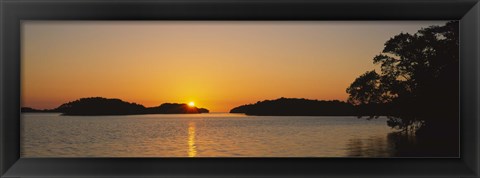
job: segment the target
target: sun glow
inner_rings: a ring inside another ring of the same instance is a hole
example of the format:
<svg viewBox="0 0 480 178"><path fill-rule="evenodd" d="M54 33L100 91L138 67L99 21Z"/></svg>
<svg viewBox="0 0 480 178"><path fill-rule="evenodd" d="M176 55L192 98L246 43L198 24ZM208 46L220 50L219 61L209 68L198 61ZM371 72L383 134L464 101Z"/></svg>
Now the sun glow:
<svg viewBox="0 0 480 178"><path fill-rule="evenodd" d="M189 102L188 104L190 107L194 107L195 105L196 104L192 101L193 102Z"/></svg>

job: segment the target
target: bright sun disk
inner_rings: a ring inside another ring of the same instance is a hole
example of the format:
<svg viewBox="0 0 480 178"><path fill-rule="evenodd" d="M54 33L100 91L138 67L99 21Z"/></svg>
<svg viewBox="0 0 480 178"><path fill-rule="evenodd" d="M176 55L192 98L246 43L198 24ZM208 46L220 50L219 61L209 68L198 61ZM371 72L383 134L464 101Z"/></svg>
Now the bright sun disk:
<svg viewBox="0 0 480 178"><path fill-rule="evenodd" d="M192 102L189 102L188 105L192 107L196 105L195 104L192 100Z"/></svg>

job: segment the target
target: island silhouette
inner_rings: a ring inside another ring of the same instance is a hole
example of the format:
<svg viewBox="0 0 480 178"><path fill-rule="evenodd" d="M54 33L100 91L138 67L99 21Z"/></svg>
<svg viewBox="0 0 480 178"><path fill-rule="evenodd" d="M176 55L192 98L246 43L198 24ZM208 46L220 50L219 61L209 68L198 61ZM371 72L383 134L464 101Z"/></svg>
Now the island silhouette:
<svg viewBox="0 0 480 178"><path fill-rule="evenodd" d="M312 100L300 98L285 98L284 97L274 100L268 100L260 101L254 104L249 104L236 107L230 110L230 113L243 113L247 115L268 116L350 116L357 115L355 109L353 105L349 103L336 100L327 101L325 100Z"/></svg>
<svg viewBox="0 0 480 178"><path fill-rule="evenodd" d="M165 103L155 107L146 107L142 105L135 103L126 102L119 99L114 98L92 97L86 98L81 98L77 100L65 103L56 108L52 109L47 109L41 110L28 107L22 107L21 110L22 113L31 112L57 112L62 113L62 115L92 116L105 115L128 115L151 114L191 114L208 113L209 111L208 109L195 107L196 106L190 106L184 103Z"/></svg>
<svg viewBox="0 0 480 178"><path fill-rule="evenodd" d="M313 100L301 98L288 98L282 97L275 100L269 100L259 101L254 104L248 104L236 107L230 110L230 113L242 113L247 115L268 116L357 116L370 115L373 113L378 113L378 107L383 108L384 115L389 115L390 108L387 104L379 105L354 105L347 102L336 100ZM209 113L209 109L200 108L183 103L166 103L153 107L146 107L140 104L128 102L115 98L93 97L81 98L77 100L65 103L54 109L37 109L29 107L21 107L21 113L62 113L62 115L92 116L105 115L129 115L152 114L188 114Z"/></svg>
<svg viewBox="0 0 480 178"><path fill-rule="evenodd" d="M378 114L382 116L388 116L393 114L396 107L389 103L377 104L373 103L371 104L355 105L351 103L337 100L314 100L302 98L288 98L282 97L274 100L269 100L259 101L253 104L248 104L236 107L230 110L230 113L243 113L247 115L266 116L354 116L361 117L361 116Z"/></svg>

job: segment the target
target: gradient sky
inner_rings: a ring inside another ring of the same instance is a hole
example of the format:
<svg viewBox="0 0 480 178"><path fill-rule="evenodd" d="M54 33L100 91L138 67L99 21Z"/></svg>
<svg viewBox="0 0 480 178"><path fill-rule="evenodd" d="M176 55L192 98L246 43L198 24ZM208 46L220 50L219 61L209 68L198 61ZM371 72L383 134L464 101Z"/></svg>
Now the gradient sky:
<svg viewBox="0 0 480 178"><path fill-rule="evenodd" d="M122 22L92 21L22 21L22 106L44 109L54 108L63 103L83 97L100 96L110 98L119 98L125 101L140 103L146 106L156 106L166 102L186 103L194 100L197 106L208 108L212 112L227 112L234 107L262 100L289 97L328 100L346 100L348 96L345 90L354 79L368 70L379 68L372 64L372 58L382 51L384 43L390 38L402 32L413 33L422 28L432 25L444 25L444 21L404 21L336 22L332 21L314 22L249 22L167 21Z"/></svg>

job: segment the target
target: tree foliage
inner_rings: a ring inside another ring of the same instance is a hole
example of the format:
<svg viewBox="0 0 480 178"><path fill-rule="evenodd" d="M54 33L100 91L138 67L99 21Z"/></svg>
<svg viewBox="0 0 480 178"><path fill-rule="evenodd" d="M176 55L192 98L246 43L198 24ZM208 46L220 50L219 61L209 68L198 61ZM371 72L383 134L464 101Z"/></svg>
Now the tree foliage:
<svg viewBox="0 0 480 178"><path fill-rule="evenodd" d="M458 99L459 35L458 21L452 21L443 26L432 26L419 30L416 34L402 33L391 38L385 43L383 51L373 58L373 63L379 65L380 69L380 74L373 70L365 73L356 79L346 90L349 95L348 101L354 105L377 104L381 104L388 105L390 108L388 125L393 128L416 131L420 128L438 127L454 123L456 118L458 123Z"/></svg>

